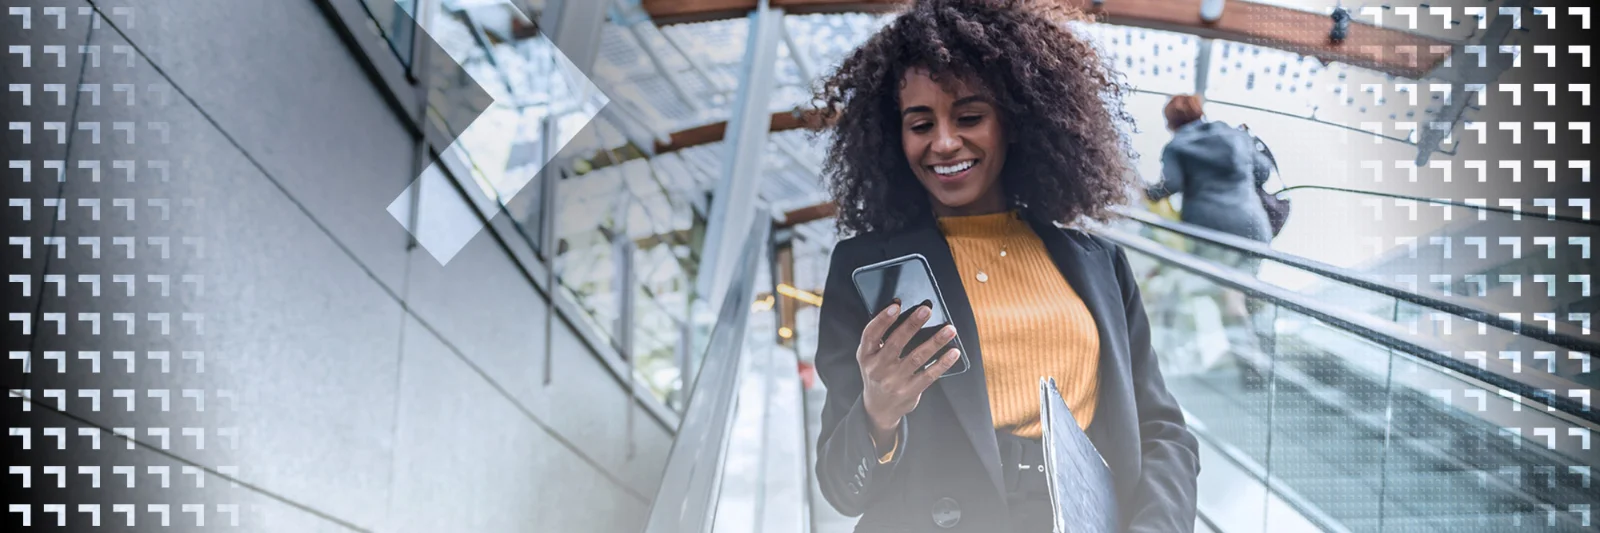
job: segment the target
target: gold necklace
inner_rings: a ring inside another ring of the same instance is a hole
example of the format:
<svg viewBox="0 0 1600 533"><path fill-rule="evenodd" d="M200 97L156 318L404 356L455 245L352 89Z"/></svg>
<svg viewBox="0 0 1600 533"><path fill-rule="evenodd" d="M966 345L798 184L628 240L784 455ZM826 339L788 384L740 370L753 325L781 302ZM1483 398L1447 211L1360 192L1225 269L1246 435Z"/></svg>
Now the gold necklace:
<svg viewBox="0 0 1600 533"><path fill-rule="evenodd" d="M989 280L989 275L980 267L975 276L980 283L987 283ZM998 254L1001 259L1007 256L1007 248L1005 244L1002 244L1001 248Z"/></svg>

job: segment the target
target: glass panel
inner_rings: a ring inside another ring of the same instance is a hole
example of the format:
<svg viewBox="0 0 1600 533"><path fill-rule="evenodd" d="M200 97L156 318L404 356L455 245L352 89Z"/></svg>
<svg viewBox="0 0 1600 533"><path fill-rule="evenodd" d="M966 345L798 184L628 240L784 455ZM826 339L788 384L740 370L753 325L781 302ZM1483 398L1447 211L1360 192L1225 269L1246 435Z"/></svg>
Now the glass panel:
<svg viewBox="0 0 1600 533"><path fill-rule="evenodd" d="M635 371L638 377L656 396L673 409L681 409L682 376L681 365L681 355L686 348L682 343L683 323L676 318L682 313L675 313L675 308L653 297L657 296L641 285L637 289L636 298L634 343Z"/></svg>
<svg viewBox="0 0 1600 533"><path fill-rule="evenodd" d="M1324 278L1289 265L1269 260L1250 261L1240 252L1228 247L1190 238L1179 233L1130 221L1127 226L1144 236L1171 249L1191 253L1237 271L1254 275L1258 271L1291 271L1299 274L1261 276L1262 280L1340 307L1404 326L1410 333L1425 336L1447 344L1462 352L1474 351L1487 353L1504 360L1523 357L1527 362L1523 372L1531 374L1549 374L1585 387L1600 387L1600 376L1583 370L1581 358L1567 358L1568 349L1528 336L1483 324L1352 285ZM1560 320L1571 312L1592 307L1595 298L1582 296L1580 291L1556 289L1555 282L1578 274L1585 267L1535 254L1529 254L1494 269L1474 275L1488 282L1507 275L1505 282L1488 284L1508 296L1516 289L1515 280L1519 276L1530 289L1547 289L1544 294L1565 296L1569 299L1542 320L1524 322L1523 327L1543 329L1555 327L1557 331L1581 339L1581 328ZM1477 290L1478 284L1462 287L1463 283L1448 285L1441 282L1432 287L1415 287L1421 292L1444 296ZM1439 256L1419 260L1437 265L1440 271L1447 272ZM1517 312L1517 307L1500 306L1487 308L1488 312ZM1510 302L1521 303L1521 309L1528 309L1527 298ZM1480 305L1494 300L1477 300L1469 303ZM1547 283L1526 283L1536 279L1546 279ZM1551 224L1576 225L1558 221ZM1534 306L1535 311L1550 308Z"/></svg>
<svg viewBox="0 0 1600 533"><path fill-rule="evenodd" d="M1354 530L1370 530L1369 522L1380 520L1379 507L1382 483L1381 470L1386 442L1386 390L1389 367L1389 350L1369 340L1293 311L1279 308L1274 325L1277 355L1272 380L1271 471L1304 499L1336 522ZM1268 527L1280 518L1269 512Z"/></svg>
<svg viewBox="0 0 1600 533"><path fill-rule="evenodd" d="M1593 518L1585 516L1600 507L1600 492L1594 489L1591 469L1600 459L1590 442L1595 428L1566 419L1533 404L1523 404L1428 365L1397 355L1394 364L1392 447L1383 467L1385 490L1382 512L1384 530L1497 531L1534 527L1544 531L1592 531Z"/></svg>
<svg viewBox="0 0 1600 533"><path fill-rule="evenodd" d="M1307 524L1353 531L1495 531L1534 526L1556 531L1583 531L1587 512L1600 508L1600 492L1594 491L1591 468L1600 463L1600 454L1591 443L1596 426L1494 387L1490 387L1300 313L1250 299L1133 251L1129 260L1142 281L1153 341L1169 387L1185 410L1202 441L1202 454L1227 469L1252 462L1258 476L1202 474L1202 510L1215 519L1241 520L1243 530L1259 530L1251 521L1264 515L1265 531L1296 530ZM1432 312L1402 303L1389 318L1421 337L1441 343L1468 362L1566 398L1594 388L1592 367L1536 340L1460 321L1435 320ZM1268 474L1276 485L1260 506L1253 503L1261 489L1251 485ZM1218 491L1238 495L1224 502L1209 501L1203 494Z"/></svg>
<svg viewBox="0 0 1600 533"><path fill-rule="evenodd" d="M1537 200L1540 205L1489 206L1518 212L1490 211L1464 204L1460 199L1423 202L1382 196L1378 193L1295 187L1283 194L1294 201L1296 211L1285 227L1283 235L1326 235L1326 231L1315 228L1331 225L1322 217L1338 212L1368 213L1365 218L1378 209L1401 215L1414 208L1416 213L1404 230L1373 228L1370 234L1395 237L1394 242L1416 244L1388 246L1367 237L1365 245L1334 240L1323 246L1308 246L1308 238L1280 238L1273 247L1312 259L1415 285L1425 293L1469 298L1474 306L1497 313L1555 313L1559 330L1573 336L1582 331L1566 318L1571 313L1594 313L1600 310L1600 298L1582 290L1581 281L1592 263L1569 240L1593 235L1595 226L1583 220L1582 206L1572 202L1559 206L1560 199ZM1293 288L1278 268L1262 278ZM1508 242L1521 242L1521 255L1509 253Z"/></svg>
<svg viewBox="0 0 1600 533"><path fill-rule="evenodd" d="M1396 275L1420 272L1443 276L1433 288L1439 292L1472 298L1476 305L1495 312L1556 313L1564 319L1567 314L1600 311L1596 298L1582 291L1573 276L1584 277L1592 271L1592 261L1577 247L1571 246L1570 238L1589 239L1597 232L1593 222L1586 222L1588 213L1575 202L1555 198L1527 200L1544 205L1502 205L1489 208L1517 211L1513 213L1442 203L1425 203L1419 210L1435 226L1417 232L1418 250L1413 254L1392 254L1365 267L1370 272ZM1511 253L1506 241L1521 242L1521 254ZM1406 201L1387 198L1366 199L1392 205ZM1311 191L1292 191L1298 199Z"/></svg>
<svg viewBox="0 0 1600 533"><path fill-rule="evenodd" d="M672 171L659 171L655 162L642 161L620 167L626 189L632 200L628 208L627 235L635 244L636 299L634 341L638 367L655 369L645 380L662 399L675 408L682 408L683 375L690 346L685 336L689 329L684 318L690 315L694 278L698 270L698 234L704 231L690 204L682 198L690 191Z"/></svg>
<svg viewBox="0 0 1600 533"><path fill-rule="evenodd" d="M1600 376L1583 370L1582 359L1565 356L1570 350L1544 341L1395 298L1384 294L1315 275L1292 266L1265 259L1251 261L1242 253L1222 245L1196 240L1175 232L1130 221L1128 225L1144 236L1169 248L1193 254L1243 273L1255 274L1259 270L1277 269L1298 271L1302 276L1262 276L1262 280L1342 308L1401 325L1412 334L1428 337L1461 352L1483 352L1507 361L1517 358L1525 359L1525 367L1519 373L1552 375L1578 386L1600 387ZM1569 273L1575 274L1581 266L1535 259L1514 261L1506 267L1510 276L1522 276L1527 280L1547 276L1552 280L1566 279ZM1566 331L1571 327L1560 320L1526 321L1522 327L1545 329L1552 326L1579 339L1582 331ZM1460 290L1420 287L1421 291L1433 291L1437 294L1460 294ZM1575 305L1592 305L1593 297L1574 298ZM1540 265L1541 273L1521 272L1515 269ZM1497 279L1501 271L1482 274L1487 279ZM1569 268L1566 272L1552 267L1550 262ZM1489 312L1506 312L1511 310L1499 308ZM1308 277L1313 281L1301 282L1299 277ZM1514 288L1507 282L1501 290Z"/></svg>
<svg viewBox="0 0 1600 533"><path fill-rule="evenodd" d="M648 239L643 243L635 242L636 294L634 316L634 350L636 368L645 383L670 406L681 409L682 368L688 347L683 336L686 330L683 318L688 315L692 281L675 251L688 246L661 239Z"/></svg>
<svg viewBox="0 0 1600 533"><path fill-rule="evenodd" d="M1136 228L1139 234L1172 249L1189 253L1272 284L1312 296L1319 301L1330 303L1386 321L1396 321L1402 318L1397 315L1396 307L1399 302L1396 298L1377 292L1329 279L1293 266L1268 259L1254 257L1227 246L1195 239L1174 231L1130 221L1131 230ZM1410 312L1413 318L1417 312L1412 304L1405 304L1400 313Z"/></svg>
<svg viewBox="0 0 1600 533"><path fill-rule="evenodd" d="M1271 148L1279 164L1279 175L1266 184L1269 191L1296 186L1348 185L1353 177L1372 174L1371 161L1412 161L1416 156L1415 145L1377 137L1369 132L1324 121L1287 116L1279 112L1243 107L1212 99L1206 105L1207 117L1237 126L1246 125ZM1402 246L1391 239L1378 239L1373 236L1395 236L1394 221L1375 219L1373 199L1318 193L1297 188L1284 196L1293 200L1293 212L1272 245L1275 250L1344 268L1361 269L1371 263L1393 257L1393 251ZM1161 110L1168 98L1160 94L1136 93L1124 100L1137 129L1130 133L1130 140L1140 156L1135 168L1147 183L1157 183L1162 171L1161 153L1170 139ZM1261 270L1261 279L1298 291L1318 279L1294 268L1268 264ZM1296 102L1320 101L1326 99L1297 94ZM1181 211L1181 195L1173 199L1173 207ZM1397 176L1404 171L1387 168L1379 170ZM1318 116L1327 117L1326 109ZM1365 121L1380 120L1369 116Z"/></svg>
<svg viewBox="0 0 1600 533"><path fill-rule="evenodd" d="M627 334L636 377L666 404L677 410L682 407L682 393L688 380L683 368L694 368L688 360L695 329L688 323L694 308L694 286L704 222L686 196L693 188L674 164L642 159L629 161L563 180L557 187L558 274L562 286L586 313L585 319L598 333L617 341L624 337L618 317L630 312L632 328ZM619 251L626 249L631 256L631 280L618 278ZM621 309L623 289L632 293L632 310Z"/></svg>
<svg viewBox="0 0 1600 533"><path fill-rule="evenodd" d="M433 17L429 35L438 41L453 61L432 61L431 69L460 70L429 77L439 83L477 83L492 101L449 101L450 96L468 96L481 93L444 87L429 87L428 116L431 126L457 139L455 145L473 170L474 184L488 198L505 207L531 244L540 249L542 199L540 182L534 178L559 174L556 169L540 172L595 117L607 101L543 35L520 36L517 29L528 24L509 4L494 4L463 8L447 2ZM605 136L599 133L584 139L596 151Z"/></svg>
<svg viewBox="0 0 1600 533"><path fill-rule="evenodd" d="M626 196L617 194L620 189L620 173L608 170L560 181L557 187L557 272L561 287L584 312L586 322L605 338L615 341L619 338L617 324L621 312L619 294L623 280L618 278L617 237L623 229L618 216L627 201Z"/></svg>
<svg viewBox="0 0 1600 533"><path fill-rule="evenodd" d="M1269 369L1268 340L1258 334L1250 315L1270 316L1272 309L1253 304L1240 292L1222 288L1205 279L1170 265L1159 263L1141 254L1129 252L1130 262L1141 279L1142 294L1151 325L1153 347L1160 358L1163 375L1184 408L1205 424L1212 435L1244 452L1254 461L1265 465L1267 458L1266 428L1269 405L1264 378Z"/></svg>
<svg viewBox="0 0 1600 533"><path fill-rule="evenodd" d="M1271 417L1271 390L1267 387L1271 368L1272 337L1258 334L1276 310L1172 265L1161 263L1144 254L1129 251L1129 261L1140 281L1142 296L1151 325L1151 341L1167 386L1185 412L1192 429L1201 438L1202 468L1199 491L1201 512L1225 531L1260 532L1270 497L1259 479L1268 472Z"/></svg>
<svg viewBox="0 0 1600 533"><path fill-rule="evenodd" d="M411 65L412 46L416 24L412 17L415 13L418 0L362 0L377 29L381 32L400 61L407 66Z"/></svg>
<svg viewBox="0 0 1600 533"><path fill-rule="evenodd" d="M1412 318L1402 318L1411 328L1433 338L1446 349L1472 359L1481 357L1484 361L1479 365L1528 383L1541 383L1560 390L1591 389L1600 388L1600 375L1592 371L1589 355L1559 347L1538 339L1491 327L1485 327L1479 323L1429 310L1418 310ZM1542 324L1527 323L1524 328L1543 328Z"/></svg>

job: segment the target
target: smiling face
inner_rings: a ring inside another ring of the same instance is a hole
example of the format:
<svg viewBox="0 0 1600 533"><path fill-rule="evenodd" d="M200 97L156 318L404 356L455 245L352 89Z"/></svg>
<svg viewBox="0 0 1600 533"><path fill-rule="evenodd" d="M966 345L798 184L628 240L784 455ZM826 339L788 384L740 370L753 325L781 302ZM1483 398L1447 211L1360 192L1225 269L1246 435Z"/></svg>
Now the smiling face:
<svg viewBox="0 0 1600 533"><path fill-rule="evenodd" d="M999 178L1005 163L1007 143L998 109L977 83L957 79L943 87L923 69L912 69L905 74L899 94L902 142L907 161L917 179L930 195L935 216L973 215L999 212L1008 208Z"/></svg>

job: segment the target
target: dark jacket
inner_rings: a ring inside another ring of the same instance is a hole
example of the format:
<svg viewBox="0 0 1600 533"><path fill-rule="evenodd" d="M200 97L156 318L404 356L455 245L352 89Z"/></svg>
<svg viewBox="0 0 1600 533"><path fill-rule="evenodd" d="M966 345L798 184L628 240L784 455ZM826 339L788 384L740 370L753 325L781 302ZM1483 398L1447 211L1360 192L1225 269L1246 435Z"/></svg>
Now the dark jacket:
<svg viewBox="0 0 1600 533"><path fill-rule="evenodd" d="M892 234L871 233L844 240L833 251L821 315L816 367L827 388L816 469L823 494L836 509L849 516L862 515L856 531L939 531L1010 532L1010 513L1005 500L1000 454L990 412L983 368L982 339L978 338L973 313L947 243L932 219ZM1128 532L1192 532L1196 512L1197 442L1186 426L1179 407L1167 390L1150 345L1149 326L1134 277L1121 249L1101 238L1036 220L1029 220L1057 266L1094 316L1100 338L1099 395L1095 420L1086 431L1114 472L1122 523ZM856 267L912 253L927 256L973 367L965 373L940 379L924 393L917 408L901 422L901 448L890 463L880 465L870 435L870 422L861 401L863 383L855 352L865 325L877 310L867 310L850 278ZM960 519L951 529L940 529L932 518L936 511L948 520L953 505Z"/></svg>
<svg viewBox="0 0 1600 533"><path fill-rule="evenodd" d="M1147 197L1158 200L1173 194L1183 193L1181 219L1185 222L1263 242L1271 242L1271 227L1257 190L1270 176L1271 162L1255 148L1255 139L1249 133L1222 122L1197 120L1179 128L1163 150L1162 182L1147 188Z"/></svg>

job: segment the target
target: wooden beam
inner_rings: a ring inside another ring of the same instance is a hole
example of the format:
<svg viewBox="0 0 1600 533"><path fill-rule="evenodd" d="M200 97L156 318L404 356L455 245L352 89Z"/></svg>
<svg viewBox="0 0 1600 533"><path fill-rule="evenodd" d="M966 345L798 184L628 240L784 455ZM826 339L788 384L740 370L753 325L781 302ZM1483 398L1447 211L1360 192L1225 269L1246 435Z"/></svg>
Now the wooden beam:
<svg viewBox="0 0 1600 533"><path fill-rule="evenodd" d="M722 140L726 132L727 122L723 121L685 129L671 134L669 142L663 143L657 142L654 148L654 154L667 153L694 146L704 145ZM769 131L775 132L792 130L806 127L808 121L815 119L812 111L794 112L796 111L774 112L770 117Z"/></svg>
<svg viewBox="0 0 1600 533"><path fill-rule="evenodd" d="M599 150L583 160L583 165L577 172L586 173L637 159L641 159L720 141L724 138L727 127L726 120L679 131L671 134L667 143L656 142L653 152L648 155L631 144L612 150ZM780 132L809 127L812 123L821 119L814 110L793 111L772 113L770 117L769 132Z"/></svg>
<svg viewBox="0 0 1600 533"><path fill-rule="evenodd" d="M542 32L537 24L530 21L525 21L520 17L512 17L511 26L512 24L512 38L519 41L536 37Z"/></svg>
<svg viewBox="0 0 1600 533"><path fill-rule="evenodd" d="M1199 0L1108 0L1098 9L1088 0L1059 0L1089 11L1107 23L1173 31L1276 48L1329 61L1337 61L1417 79L1434 68L1450 53L1450 43L1429 37L1352 22L1347 39L1339 45L1326 41L1331 19L1320 14L1238 0L1226 3L1222 17L1216 23L1204 23L1199 16ZM744 14L756 6L753 0L643 0L643 4L657 22L712 19ZM900 0L769 0L771 5L801 12L887 11L900 8ZM723 121L672 133L670 142L655 145L657 154L720 141L728 125ZM808 111L799 116L787 111L772 114L771 132L802 128L812 117Z"/></svg>
<svg viewBox="0 0 1600 533"><path fill-rule="evenodd" d="M823 202L785 212L783 220L776 225L780 228L785 228L814 221L833 217L836 213L836 206L831 202Z"/></svg>
<svg viewBox="0 0 1600 533"><path fill-rule="evenodd" d="M1200 0L1107 0L1097 8L1091 0L1056 0L1091 14L1099 21L1111 24L1171 31L1280 49L1318 58L1326 62L1337 61L1409 78L1417 78L1429 72L1448 56L1451 42L1431 37L1352 21L1348 35L1342 43L1333 43L1327 37L1332 25L1330 16L1290 8L1237 0L1227 1L1220 19L1211 24L1199 19ZM746 16L758 3L754 0L642 0L642 6L657 24L667 24L711 20ZM907 0L769 0L769 5L795 13L887 12L901 9Z"/></svg>
<svg viewBox="0 0 1600 533"><path fill-rule="evenodd" d="M1278 49L1317 58L1325 62L1340 62L1408 78L1419 78L1430 72L1449 56L1455 43L1419 34L1352 21L1346 39L1338 44L1328 38L1332 25L1331 16L1284 7L1238 0L1226 2L1222 15L1215 23L1206 23L1199 18L1200 0L1108 0L1097 9L1087 0L1061 0L1094 14L1106 23L1178 32Z"/></svg>
<svg viewBox="0 0 1600 533"><path fill-rule="evenodd" d="M709 21L745 17L758 6L757 0L642 0L642 6L655 22L662 25ZM787 14L866 12L892 12L903 8L908 0L769 0L769 7L784 9Z"/></svg>
<svg viewBox="0 0 1600 533"><path fill-rule="evenodd" d="M689 245L693 235L691 230L687 229L677 229L664 234L655 234L649 235L635 239L635 247L640 250L647 250L656 246L664 244L673 245Z"/></svg>
<svg viewBox="0 0 1600 533"><path fill-rule="evenodd" d="M797 334L797 313L800 302L794 298L786 296L782 298L778 298L776 302L778 330L774 332L779 345L793 348ZM795 281L793 240L779 244L773 252L773 267L777 280L775 285L781 295L785 287L793 287Z"/></svg>

